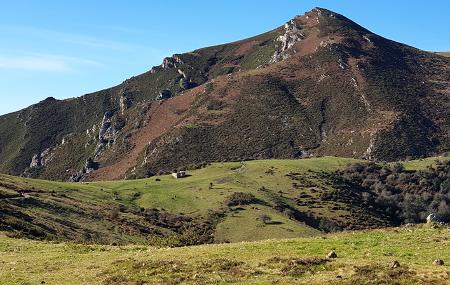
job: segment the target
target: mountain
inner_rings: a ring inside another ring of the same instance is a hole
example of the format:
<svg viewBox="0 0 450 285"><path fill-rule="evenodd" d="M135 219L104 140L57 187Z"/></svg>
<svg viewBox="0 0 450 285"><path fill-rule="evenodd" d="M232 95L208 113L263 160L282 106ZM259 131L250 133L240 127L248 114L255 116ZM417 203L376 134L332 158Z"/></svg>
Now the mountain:
<svg viewBox="0 0 450 285"><path fill-rule="evenodd" d="M384 38L374 34L343 16L325 9L316 8L304 15L296 17L280 27L264 34L237 42L201 49L165 58L162 64L141 75L129 79L117 86L77 98L62 101L50 98L18 112L0 117L0 172L56 180L105 180L146 177L184 168L195 168L210 162L276 158L298 158L329 155L389 161L411 157L421 157L450 151L450 58L420 50Z"/></svg>

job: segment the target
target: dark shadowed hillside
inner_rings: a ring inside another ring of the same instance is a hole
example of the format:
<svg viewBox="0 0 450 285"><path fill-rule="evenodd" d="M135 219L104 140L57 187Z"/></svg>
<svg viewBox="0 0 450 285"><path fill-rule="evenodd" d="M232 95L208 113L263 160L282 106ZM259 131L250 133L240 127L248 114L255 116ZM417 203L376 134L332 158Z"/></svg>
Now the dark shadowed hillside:
<svg viewBox="0 0 450 285"><path fill-rule="evenodd" d="M145 177L181 168L194 167L213 161L234 161L269 158L295 158L328 155L385 160L393 160L442 153L450 150L450 58L419 50L378 36L340 15L324 9L317 8L301 16L294 18L281 27L267 33L242 41L202 49L166 58L161 65L144 74L129 79L118 86L74 99L59 101L51 98L18 112L0 117L0 172L50 179L93 180Z"/></svg>

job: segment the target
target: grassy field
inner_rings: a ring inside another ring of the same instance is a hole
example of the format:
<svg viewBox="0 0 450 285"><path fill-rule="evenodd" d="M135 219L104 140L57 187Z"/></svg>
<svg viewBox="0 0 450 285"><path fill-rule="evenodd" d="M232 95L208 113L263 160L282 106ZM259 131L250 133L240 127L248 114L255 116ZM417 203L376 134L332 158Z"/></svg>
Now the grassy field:
<svg viewBox="0 0 450 285"><path fill-rule="evenodd" d="M410 170L422 170L428 167L433 165L438 161L450 160L450 157L429 157L431 158L427 158L421 159L408 161L403 163L405 169Z"/></svg>
<svg viewBox="0 0 450 285"><path fill-rule="evenodd" d="M305 213L318 220L325 217L342 221L359 219L349 210L337 210L338 204L319 201L320 195L331 188L317 175L321 172L329 172L343 168L357 160L343 158L326 157L322 158L299 160L267 160L230 163L216 163L203 168L189 172L189 177L177 180L168 175L139 180L86 183L67 183L27 179L0 174L0 205L5 213L9 213L2 220L3 228L14 227L21 231L34 227L37 234L63 240L70 239L86 241L86 236L92 236L92 242L111 243L145 243L146 235L139 232L139 228L152 226L158 231L168 231L156 223L150 224L141 212L146 209L155 209L163 213L192 218L199 222L204 221L210 217L212 213L220 213L221 217L213 234L215 242L234 242L246 240L258 240L275 237L297 237L315 235L318 231L307 224L290 219L280 210L275 209L277 205L283 204ZM224 202L235 192L251 193L259 202L251 205L227 207ZM270 215L272 222L266 225L257 219L262 214ZM299 195L306 195L304 205L296 202ZM296 172L302 180L298 181L288 175ZM114 219L110 217L117 208L121 209ZM27 195L18 195L22 191Z"/></svg>
<svg viewBox="0 0 450 285"><path fill-rule="evenodd" d="M450 230L446 228L433 228L427 225L419 226L367 231L361 231L324 235L317 237L210 245L176 248L165 248L159 249L143 246L114 246L84 245L68 243L52 243L8 238L0 234L0 284L184 284L393 284L447 284L450 279L450 269L448 265L438 266L431 264L436 259L441 259L450 264ZM330 250L335 250L338 256L335 260L324 258ZM395 260L401 264L399 268L391 269L389 264Z"/></svg>
<svg viewBox="0 0 450 285"><path fill-rule="evenodd" d="M325 157L303 160L264 160L228 163L215 163L201 169L190 171L188 177L177 180L168 175L139 180L83 183L68 183L29 179L0 175L0 230L7 230L17 237L29 237L41 239L62 240L107 244L128 244L133 243L148 244L148 238L156 235L163 237L179 235L192 225L212 242L233 242L262 240L270 238L315 236L325 229L320 225L329 222L341 225L344 230L351 224L355 228L379 227L390 223L355 202L322 199L326 195L336 190L323 175L345 167L359 160L343 158ZM255 202L243 205L227 206L226 201L235 192L249 193L255 197ZM422 169L436 162L435 158L405 162L406 169ZM272 220L267 224L261 221L261 215L268 215Z"/></svg>
<svg viewBox="0 0 450 285"><path fill-rule="evenodd" d="M190 171L188 178L174 179L168 175L139 180L79 183L52 182L0 175L0 284L222 284L226 283L243 284L448 284L450 273L448 266L432 266L433 259L441 259L450 264L450 230L444 227L438 228L429 225L325 234L317 221L330 221L365 226L384 224L376 212L366 211L362 205L322 198L335 190L326 175L359 161L345 158L323 157L303 160L265 160L229 163L215 163L201 169ZM169 242L190 231L189 224L194 224L216 244L173 248L179 244ZM252 202L240 205L228 205L227 200L236 192L251 194L256 199ZM422 170L443 157L404 162L405 169ZM325 255L331 250L336 250L338 259L326 259ZM287 215L280 205L298 214L300 218ZM398 268L392 269L388 266L395 259L402 265ZM154 247L154 235L165 242ZM262 213L272 218L267 222L260 221ZM212 213L219 213L219 217L211 221ZM47 241L34 241L23 237L42 239ZM203 228L199 226L208 223L212 226Z"/></svg>

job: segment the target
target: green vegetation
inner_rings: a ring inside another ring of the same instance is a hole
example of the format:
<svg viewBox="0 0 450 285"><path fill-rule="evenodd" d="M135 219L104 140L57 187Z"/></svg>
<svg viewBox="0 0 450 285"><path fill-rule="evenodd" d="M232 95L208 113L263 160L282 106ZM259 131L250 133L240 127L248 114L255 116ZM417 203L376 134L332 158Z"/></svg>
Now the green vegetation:
<svg viewBox="0 0 450 285"><path fill-rule="evenodd" d="M326 235L321 237L262 241L256 242L159 249L143 246L113 246L83 245L68 243L53 243L13 239L0 235L0 284L100 284L225 284L399 284L448 284L450 273L448 265L450 261L450 231L446 228L437 228L425 226L353 232ZM338 258L332 259L324 258L331 250L335 250ZM444 266L437 266L432 264L435 259L441 259L445 262ZM400 267L393 269L389 266L394 260L400 262Z"/></svg>
<svg viewBox="0 0 450 285"><path fill-rule="evenodd" d="M427 167L435 165L439 161L445 161L450 160L450 156L445 156L447 157L441 156L443 157L433 157L421 159L407 161L403 163L404 166L406 170L425 170Z"/></svg>
<svg viewBox="0 0 450 285"><path fill-rule="evenodd" d="M321 218L332 220L346 225L358 222L359 214L351 211L352 206L333 202L319 202L320 194L332 190L317 174L324 171L329 172L344 168L357 160L341 158L325 157L305 160L267 160L230 163L216 163L201 169L190 171L188 177L179 180L167 175L138 180L86 183L69 183L27 179L4 175L0 175L0 189L1 229L10 231L10 235L31 237L40 239L73 240L94 243L160 243L152 237L171 238L174 246L180 244L180 240L186 241L185 233L187 228L194 232L187 244L207 242L254 240L283 236L296 237L317 234ZM262 214L269 214L273 221L264 225L257 218ZM209 241L208 235L212 235L213 239ZM368 217L364 222L370 222Z"/></svg>
<svg viewBox="0 0 450 285"><path fill-rule="evenodd" d="M0 175L0 232L0 284L110 284L197 284L207 283L264 284L325 284L445 284L450 276L448 265L440 266L431 265L434 259L450 260L449 240L450 231L442 226L428 225L377 230L323 234L329 231L387 226L394 224L393 218L379 212L387 207L374 201L368 205L361 192L370 192L372 176L391 168L396 169L403 184L410 180L403 172L400 164L375 164L346 158L324 157L299 160L265 160L211 164L201 169L190 171L188 177L179 180L166 175L139 180L86 183L68 183L29 179ZM443 164L432 158L404 163L410 169L442 169ZM361 180L360 186L352 189L350 195L345 185L350 181L357 183ZM339 258L333 259L324 258L330 250L335 250ZM178 248L179 246L230 242L234 244L217 244ZM390 269L390 263L396 259L400 264L400 268ZM33 241L25 238L45 239L53 241ZM410 175L423 175L409 170ZM343 180L334 179L338 173ZM434 181L436 187L444 184Z"/></svg>
<svg viewBox="0 0 450 285"><path fill-rule="evenodd" d="M324 157L320 158L297 160L263 160L242 162L216 163L188 172L189 176L182 179L174 179L169 175L158 176L146 179L107 182L69 183L29 179L0 175L0 230L9 231L9 236L56 240L71 240L80 242L110 244L127 244L132 243L174 246L216 242L233 242L281 237L293 237L310 236L320 233L345 229L359 229L388 226L399 224L401 215L396 209L402 207L403 196L398 196L400 187L415 189L420 186L405 183L421 181L421 190L413 193L428 192L427 196L422 196L419 221L428 213L427 206L437 207L439 213L446 211L444 190L433 190L412 174L397 173L387 180L371 177L389 169L377 165L374 171L355 172L346 166L360 161L346 158ZM422 169L424 163L436 165L431 159L404 163L410 168ZM426 178L428 184L446 187L443 183ZM261 221L261 215L268 215L271 220L266 223ZM390 202L389 208L384 204Z"/></svg>

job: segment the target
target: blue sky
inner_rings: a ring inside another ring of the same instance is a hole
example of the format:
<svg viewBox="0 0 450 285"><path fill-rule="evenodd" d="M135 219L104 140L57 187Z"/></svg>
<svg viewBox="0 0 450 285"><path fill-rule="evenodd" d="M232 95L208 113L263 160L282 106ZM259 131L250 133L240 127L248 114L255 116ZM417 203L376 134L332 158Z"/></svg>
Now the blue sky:
<svg viewBox="0 0 450 285"><path fill-rule="evenodd" d="M343 14L370 30L383 36L427 50L441 51L450 49L450 1L382 0L365 1L357 0L332 0L320 1L286 0L226 0L221 1L209 0L152 0L145 1L93 0L63 1L37 0L33 1L13 0L8 1L0 0L0 115L20 109L50 96L60 99L78 96L115 85L132 76L142 73L159 64L165 56L206 46L237 40L264 32L279 26L295 16L318 6Z"/></svg>

